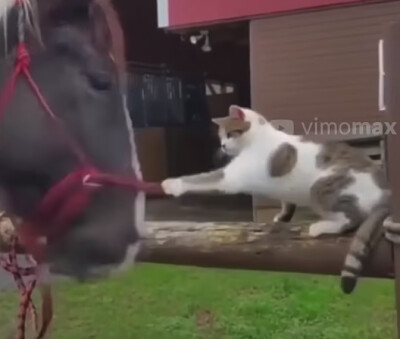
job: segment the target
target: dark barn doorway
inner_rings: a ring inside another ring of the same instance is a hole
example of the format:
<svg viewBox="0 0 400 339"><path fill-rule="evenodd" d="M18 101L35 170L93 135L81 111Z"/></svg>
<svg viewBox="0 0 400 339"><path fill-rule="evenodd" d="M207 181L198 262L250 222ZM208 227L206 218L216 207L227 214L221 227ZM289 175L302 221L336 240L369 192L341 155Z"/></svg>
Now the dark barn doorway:
<svg viewBox="0 0 400 339"><path fill-rule="evenodd" d="M250 106L249 22L242 22L202 28L202 30L185 30L170 32L157 28L157 0L142 1L116 0L115 3L122 21L125 34L127 55L129 63L129 106L133 122L141 165L146 180L158 181L171 177L207 171L219 165L215 158L219 143L215 128L211 122L211 118L225 115L230 104ZM177 220L187 219L194 220L252 220L252 199L247 196L195 196L178 199L152 199L147 202L148 219Z"/></svg>

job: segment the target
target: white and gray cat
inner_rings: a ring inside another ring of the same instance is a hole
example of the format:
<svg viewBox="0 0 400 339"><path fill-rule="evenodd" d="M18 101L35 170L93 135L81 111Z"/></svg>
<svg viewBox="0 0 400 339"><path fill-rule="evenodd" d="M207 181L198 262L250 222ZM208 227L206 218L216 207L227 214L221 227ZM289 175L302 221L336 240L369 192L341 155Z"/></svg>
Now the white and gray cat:
<svg viewBox="0 0 400 339"><path fill-rule="evenodd" d="M296 205L309 207L322 218L309 227L310 236L315 237L325 234L338 234L358 229L351 245L342 270L342 290L348 294L354 289L363 266L363 262L379 237L383 232L382 224L389 214L390 192L382 169L360 151L342 143L332 142L322 143L314 142L302 136L287 134L274 128L263 116L252 110L232 105L228 116L212 120L218 125L222 150L233 158L224 168L206 173L165 180L162 185L165 192L176 197L188 193L197 193L217 191L229 194L245 193L261 195L282 201L282 210L273 220L278 221L290 221L294 213Z"/></svg>

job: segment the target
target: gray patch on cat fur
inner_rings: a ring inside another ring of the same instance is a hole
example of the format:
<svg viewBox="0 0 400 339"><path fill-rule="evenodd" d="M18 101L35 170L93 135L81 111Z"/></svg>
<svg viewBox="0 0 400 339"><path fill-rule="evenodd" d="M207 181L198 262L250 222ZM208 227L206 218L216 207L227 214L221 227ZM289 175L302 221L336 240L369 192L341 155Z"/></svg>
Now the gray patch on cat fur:
<svg viewBox="0 0 400 339"><path fill-rule="evenodd" d="M318 168L325 169L333 166L340 170L354 170L358 172L371 173L373 179L377 186L382 189L388 189L389 187L383 168L374 163L370 157L357 149L351 147L346 144L337 142L331 142L323 144L321 152L316 156L316 164Z"/></svg>
<svg viewBox="0 0 400 339"><path fill-rule="evenodd" d="M343 189L344 189L354 182L354 178L346 171L338 171L340 172L318 179L311 188L311 200L316 210L323 212L321 213L332 212L343 213L349 221L347 224L343 225L343 231L351 230L359 226L365 217L359 206L357 197L349 194L343 195L341 193Z"/></svg>
<svg viewBox="0 0 400 339"><path fill-rule="evenodd" d="M376 165L367 155L361 152L357 149L351 147L344 143L336 142L329 142L322 144L322 151L317 155L316 160L316 167L323 169L328 168L332 166L342 169L352 169L360 171L365 171L370 172Z"/></svg>
<svg viewBox="0 0 400 339"><path fill-rule="evenodd" d="M357 231L350 246L348 254L346 256L344 266L341 273L341 284L343 292L347 294L351 293L354 289L356 285L363 268L363 264L371 251L383 236L382 224L389 214L390 213L389 202L386 198L383 198L380 204L371 212Z"/></svg>
<svg viewBox="0 0 400 339"><path fill-rule="evenodd" d="M295 166L297 161L297 149L292 145L288 143L282 143L278 148L272 155L268 162L269 166L268 170L271 177L281 177L291 172Z"/></svg>
<svg viewBox="0 0 400 339"><path fill-rule="evenodd" d="M341 189L349 185L344 185L344 181L352 180L348 173L351 170L361 173L370 173L372 178L377 186L381 189L385 190L390 188L383 168L374 163L367 155L360 151L343 143L337 142L329 142L322 145L322 149L316 158L316 164L318 168L324 169L332 167L336 169L337 173L329 181L336 181L336 185L343 186Z"/></svg>
<svg viewBox="0 0 400 339"><path fill-rule="evenodd" d="M265 125L266 124L266 120L262 117L260 117L259 120L260 125Z"/></svg>
<svg viewBox="0 0 400 339"><path fill-rule="evenodd" d="M374 248L382 233L382 222L389 213L389 200L390 194L388 182L384 171L382 167L377 165L364 153L343 143L333 142L322 144L322 149L316 159L316 166L322 169L331 168L337 169L337 173L317 181L312 189L312 199L314 204L322 210L344 213L349 220L347 224L342 227L343 232L358 228L355 234L344 263L341 275L341 282L342 290L346 293L350 293L354 290L358 278L361 273L364 262L373 248ZM360 173L369 173L374 181L378 188L383 190L383 195L381 200L367 216L360 209L357 198L353 195L341 195L340 192L351 184L355 180L350 173L351 170Z"/></svg>

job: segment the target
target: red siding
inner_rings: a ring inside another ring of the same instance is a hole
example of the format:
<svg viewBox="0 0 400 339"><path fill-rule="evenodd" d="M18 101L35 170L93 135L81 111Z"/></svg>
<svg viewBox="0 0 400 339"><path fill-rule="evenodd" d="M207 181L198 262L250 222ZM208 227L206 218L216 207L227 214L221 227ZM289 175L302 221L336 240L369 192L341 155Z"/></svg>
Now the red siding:
<svg viewBox="0 0 400 339"><path fill-rule="evenodd" d="M374 1L376 2L389 1L387 0L168 0L168 27L170 28L194 26L198 26L222 21L242 19L258 16L307 9L338 5L344 5L361 3Z"/></svg>

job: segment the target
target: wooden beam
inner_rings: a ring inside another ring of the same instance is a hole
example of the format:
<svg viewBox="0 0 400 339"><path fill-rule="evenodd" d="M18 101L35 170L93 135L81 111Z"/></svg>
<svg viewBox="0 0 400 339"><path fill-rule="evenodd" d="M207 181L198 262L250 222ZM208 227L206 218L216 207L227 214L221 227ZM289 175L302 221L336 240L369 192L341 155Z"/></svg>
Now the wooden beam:
<svg viewBox="0 0 400 339"><path fill-rule="evenodd" d="M351 235L340 237L333 236L316 239L308 236L308 223L280 224L262 224L243 222L216 222L167 221L147 221L146 226L146 235L142 237L142 245L138 261L157 263L203 267L307 273L336 275L340 273L349 244L351 240ZM383 238L380 243L374 250L362 276L385 278L394 278L391 245ZM0 250L5 252L9 249L4 237L5 232L0 232Z"/></svg>
<svg viewBox="0 0 400 339"><path fill-rule="evenodd" d="M351 237L326 237L318 239L310 238L307 234L307 224L271 225L248 223L218 223L172 222L147 222L147 234L144 238L139 260L144 262L163 263L204 267L229 268L234 269L278 271L336 275L340 273ZM384 238L374 251L370 261L365 270L364 276L388 278L393 278L393 266L389 244Z"/></svg>
<svg viewBox="0 0 400 339"><path fill-rule="evenodd" d="M398 42L400 38L400 22L396 22L387 26L384 31L383 38L384 46L383 50L384 54L383 63L385 77L384 82L384 101L386 108L385 117L388 122L392 123L396 122L395 135L391 134L387 136L387 143L386 162L388 177L392 190L392 218L394 222L400 222L400 211L398 207L400 202L400 159L398 154L400 141L400 132L399 128L400 120L400 98L398 94L400 79L400 46ZM400 338L400 245L393 245L393 250L395 277L396 302L397 310L397 338Z"/></svg>

